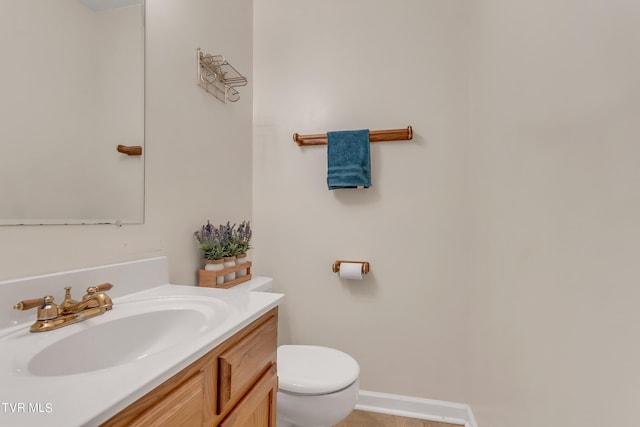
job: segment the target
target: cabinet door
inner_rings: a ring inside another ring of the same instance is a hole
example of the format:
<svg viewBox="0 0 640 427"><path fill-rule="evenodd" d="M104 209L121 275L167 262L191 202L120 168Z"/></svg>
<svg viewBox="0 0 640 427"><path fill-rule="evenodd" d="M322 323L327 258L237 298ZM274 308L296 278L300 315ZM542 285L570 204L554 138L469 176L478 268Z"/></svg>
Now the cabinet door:
<svg viewBox="0 0 640 427"><path fill-rule="evenodd" d="M258 381L240 401L235 408L219 425L219 427L276 427L276 408L277 382L276 367L274 363L269 369Z"/></svg>
<svg viewBox="0 0 640 427"><path fill-rule="evenodd" d="M203 380L201 374L196 374L191 378L177 388L130 424L130 427L146 427L153 426L192 427L201 426L203 422L202 407L203 409Z"/></svg>
<svg viewBox="0 0 640 427"><path fill-rule="evenodd" d="M277 322L275 317L271 317L227 350L222 353L218 360L219 369L218 380L218 391L217 414L219 415L231 408L235 403L249 388L267 368L276 362L277 346Z"/></svg>

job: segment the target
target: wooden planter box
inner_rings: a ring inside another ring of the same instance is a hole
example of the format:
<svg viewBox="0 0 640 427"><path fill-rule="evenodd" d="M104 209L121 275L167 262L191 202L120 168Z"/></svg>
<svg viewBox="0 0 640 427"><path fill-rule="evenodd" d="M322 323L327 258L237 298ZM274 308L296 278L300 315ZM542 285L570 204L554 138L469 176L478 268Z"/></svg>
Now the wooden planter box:
<svg viewBox="0 0 640 427"><path fill-rule="evenodd" d="M229 288L249 280L251 279L251 262L247 260L247 262L217 271L200 269L199 272L199 281L198 285L202 287L225 288ZM217 285L217 278L221 276L242 270L243 269L247 269L247 273L246 275L224 283L220 285Z"/></svg>

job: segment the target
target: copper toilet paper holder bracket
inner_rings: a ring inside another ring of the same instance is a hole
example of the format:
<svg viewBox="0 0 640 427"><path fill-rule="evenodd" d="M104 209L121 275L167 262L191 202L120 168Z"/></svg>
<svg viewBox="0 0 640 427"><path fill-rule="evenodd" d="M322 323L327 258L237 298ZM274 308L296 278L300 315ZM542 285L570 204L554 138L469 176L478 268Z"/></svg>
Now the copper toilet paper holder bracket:
<svg viewBox="0 0 640 427"><path fill-rule="evenodd" d="M354 263L361 264L362 266L362 274L366 274L368 273L370 268L369 263L370 262L360 261L337 260L333 263L332 267L332 271L335 273L339 273L341 263Z"/></svg>

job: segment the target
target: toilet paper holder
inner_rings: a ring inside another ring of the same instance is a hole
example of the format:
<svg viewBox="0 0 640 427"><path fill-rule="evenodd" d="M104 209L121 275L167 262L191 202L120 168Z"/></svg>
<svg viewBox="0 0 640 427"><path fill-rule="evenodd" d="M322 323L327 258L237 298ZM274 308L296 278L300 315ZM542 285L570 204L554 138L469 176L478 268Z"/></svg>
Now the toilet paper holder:
<svg viewBox="0 0 640 427"><path fill-rule="evenodd" d="M369 262L359 261L358 261L337 260L333 263L332 267L332 271L337 274L340 270L340 264L343 263L357 263L362 264L362 274L367 274L369 271Z"/></svg>

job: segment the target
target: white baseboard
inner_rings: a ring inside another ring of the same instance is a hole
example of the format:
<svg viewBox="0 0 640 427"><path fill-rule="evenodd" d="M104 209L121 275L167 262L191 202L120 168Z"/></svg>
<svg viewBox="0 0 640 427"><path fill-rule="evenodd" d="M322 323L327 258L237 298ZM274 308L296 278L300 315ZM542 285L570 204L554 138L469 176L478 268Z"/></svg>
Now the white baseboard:
<svg viewBox="0 0 640 427"><path fill-rule="evenodd" d="M407 396L389 394L360 390L358 402L356 406L357 410L367 411L412 418L456 424L467 427L478 427L472 413L471 409L468 405L435 400L418 398Z"/></svg>

